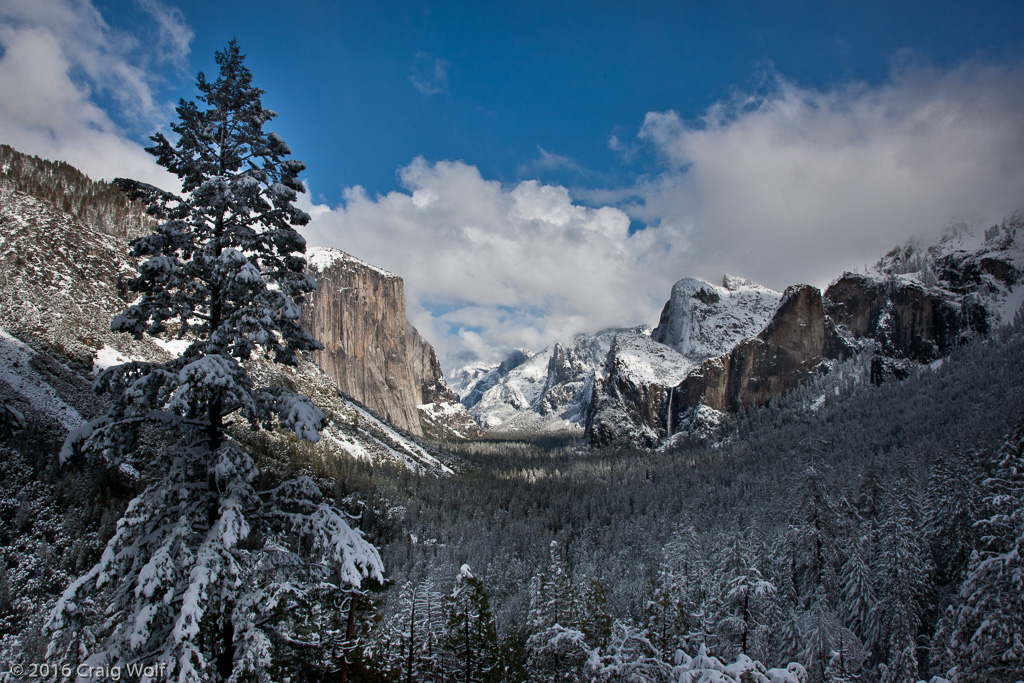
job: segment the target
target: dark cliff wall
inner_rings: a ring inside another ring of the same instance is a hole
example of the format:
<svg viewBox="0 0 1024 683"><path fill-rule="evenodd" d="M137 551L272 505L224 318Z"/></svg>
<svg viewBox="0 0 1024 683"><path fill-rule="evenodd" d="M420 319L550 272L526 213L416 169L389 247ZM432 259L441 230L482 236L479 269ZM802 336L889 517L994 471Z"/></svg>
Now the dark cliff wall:
<svg viewBox="0 0 1024 683"><path fill-rule="evenodd" d="M743 407L764 405L773 397L797 386L809 376L827 352L835 353L837 346L833 325L824 315L821 291L805 284L788 288L777 311L763 331L755 337L745 339L729 353L705 361L699 370L685 379L675 391L679 409L697 406L702 403L720 411L736 411Z"/></svg>

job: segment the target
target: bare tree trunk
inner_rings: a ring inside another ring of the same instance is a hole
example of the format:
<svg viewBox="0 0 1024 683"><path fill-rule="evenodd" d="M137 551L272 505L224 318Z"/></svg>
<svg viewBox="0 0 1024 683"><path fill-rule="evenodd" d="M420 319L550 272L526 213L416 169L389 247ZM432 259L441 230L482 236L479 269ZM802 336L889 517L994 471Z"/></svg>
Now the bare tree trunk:
<svg viewBox="0 0 1024 683"><path fill-rule="evenodd" d="M340 673L339 683L347 683L348 669L349 662L348 655L354 635L355 626L356 606L358 594L353 592L351 597L350 608L347 623L346 634L345 638L346 646L344 650Z"/></svg>

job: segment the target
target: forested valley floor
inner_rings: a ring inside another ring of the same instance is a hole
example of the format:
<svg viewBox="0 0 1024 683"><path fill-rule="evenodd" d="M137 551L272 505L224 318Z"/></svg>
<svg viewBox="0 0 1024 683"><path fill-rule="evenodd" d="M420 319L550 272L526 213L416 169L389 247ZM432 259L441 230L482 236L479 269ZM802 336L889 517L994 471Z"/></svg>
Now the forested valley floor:
<svg viewBox="0 0 1024 683"><path fill-rule="evenodd" d="M461 464L452 476L434 476L353 459L315 462L297 441L288 454L254 452L266 477L297 466L309 469L381 550L387 582L358 600L354 681L681 681L702 666L734 681L746 670L756 680L877 681L945 680L952 670L961 680L1012 681L1020 677L1020 659L1012 661L1024 613L1016 582L1020 569L1024 393L1024 328L1019 321L990 338L973 343L903 381L871 386L868 358L854 358L769 406L729 417L711 439L684 438L657 452L623 449L591 450L569 438L497 439L446 445L450 462ZM2 503L4 565L0 565L0 618L5 652L44 656L43 613L66 585L93 565L132 491L118 473L74 468L61 472L43 455L59 449L59 439L28 424L4 446L3 475L11 487Z"/></svg>
<svg viewBox="0 0 1024 683"><path fill-rule="evenodd" d="M870 386L866 359L851 360L787 397L730 419L714 441L683 440L662 451L592 450L559 439L477 442L451 447L469 463L454 477L428 478L353 462L339 464L337 493L367 501L362 527L380 544L392 586L376 599L377 617L369 633L372 656L397 679L426 680L443 670L464 668L467 651L458 624L445 622L453 595L466 590L463 564L486 597L495 623L497 655L476 657L532 680L573 680L600 659L608 676L625 671L610 664L627 660L672 663L677 649L695 657L703 647L727 663L744 654L772 668L800 661L811 680L925 680L976 665L976 680L1011 680L1011 669L997 672L982 639L972 640L978 590L979 564L1021 542L1009 519L1020 506L1021 417L1024 413L1024 341L1019 324L994 338L972 344L902 382ZM652 665L633 680L662 680L668 669ZM1003 605L1009 621L1020 624L1020 597ZM1007 538L993 541L1000 513Z"/></svg>

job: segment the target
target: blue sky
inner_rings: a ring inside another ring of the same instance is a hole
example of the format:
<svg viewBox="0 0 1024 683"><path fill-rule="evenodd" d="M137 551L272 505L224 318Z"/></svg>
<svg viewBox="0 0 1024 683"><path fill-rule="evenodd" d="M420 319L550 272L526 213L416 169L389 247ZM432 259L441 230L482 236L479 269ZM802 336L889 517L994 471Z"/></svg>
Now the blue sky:
<svg viewBox="0 0 1024 683"><path fill-rule="evenodd" d="M23 151L67 160L98 178L127 175L160 181L161 175L141 149L152 131L166 129L178 97L193 97L195 72L216 73L212 54L236 36L268 105L281 115L272 125L307 165L309 243L336 246L405 277L410 318L437 347L449 369L476 357L495 361L511 347L537 348L609 325L654 324L674 280L689 275L715 281L729 271L780 289L801 281L823 286L846 269L861 268L895 245L953 221L988 222L1024 205L1024 2L896 2L296 2L157 0L6 0L0 6L0 139Z"/></svg>
<svg viewBox="0 0 1024 683"><path fill-rule="evenodd" d="M612 135L631 139L649 111L676 110L686 119L699 118L709 106L738 90L758 91L773 70L802 86L821 88L855 79L876 85L888 78L894 59L915 59L945 69L974 57L1008 62L1024 58L1022 3L850 2L370 2L299 2L286 9L280 2L167 2L195 34L184 73L166 72L161 92L170 97L189 96L196 71L216 72L212 54L235 35L270 105L282 114L276 125L308 167L307 178L314 193L332 203L340 200L342 187L360 184L373 194L398 188L398 169L416 157L463 160L478 167L485 176L507 182L533 178L575 186L625 185L638 173L657 172L656 159L641 153L627 162L607 144ZM152 21L135 0L96 1L95 5L111 25L142 35Z"/></svg>

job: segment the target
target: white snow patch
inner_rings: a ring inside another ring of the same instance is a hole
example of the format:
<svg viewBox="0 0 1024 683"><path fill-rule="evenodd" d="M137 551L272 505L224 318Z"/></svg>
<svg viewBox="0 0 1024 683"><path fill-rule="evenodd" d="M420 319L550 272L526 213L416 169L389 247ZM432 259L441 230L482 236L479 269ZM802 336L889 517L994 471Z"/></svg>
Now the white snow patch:
<svg viewBox="0 0 1024 683"><path fill-rule="evenodd" d="M191 345L192 341L187 339L173 339L167 340L155 338L150 338L155 344L166 351L173 356L177 357L183 354L187 348Z"/></svg>
<svg viewBox="0 0 1024 683"><path fill-rule="evenodd" d="M1024 305L1024 285L1019 284L1009 290L1005 298L998 307L998 314L1002 323L1012 323L1016 314Z"/></svg>
<svg viewBox="0 0 1024 683"><path fill-rule="evenodd" d="M352 408L358 412L361 418L373 423L375 427L385 434L393 443L405 452L400 452L383 442L379 442L396 457L401 460L411 469L416 470L423 467L430 468L450 475L454 472L424 449L404 437L387 424L366 410L352 403Z"/></svg>
<svg viewBox="0 0 1024 683"><path fill-rule="evenodd" d="M93 368L93 374L97 373L110 367L120 365L128 362L132 359L122 354L119 350L105 344L102 348L97 350L94 355Z"/></svg>
<svg viewBox="0 0 1024 683"><path fill-rule="evenodd" d="M28 402L34 410L45 414L56 420L69 430L73 429L84 423L82 416L62 400L54 388L44 381L30 365L30 361L37 353L0 327L0 380L5 382Z"/></svg>
<svg viewBox="0 0 1024 683"><path fill-rule="evenodd" d="M336 264L341 264L345 266L353 266L368 269L381 275L386 278L398 278L399 276L384 269L373 265L359 259L338 249L326 247L313 247L307 250L306 257L308 268L321 272Z"/></svg>

